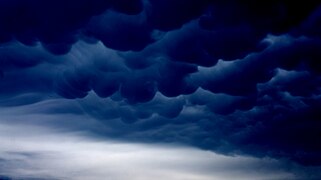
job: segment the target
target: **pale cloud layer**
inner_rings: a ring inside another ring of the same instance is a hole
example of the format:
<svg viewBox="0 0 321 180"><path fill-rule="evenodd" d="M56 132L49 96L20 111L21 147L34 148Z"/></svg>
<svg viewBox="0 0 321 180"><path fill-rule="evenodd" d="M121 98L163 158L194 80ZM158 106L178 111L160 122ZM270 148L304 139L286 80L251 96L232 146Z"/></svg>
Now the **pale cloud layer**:
<svg viewBox="0 0 321 180"><path fill-rule="evenodd" d="M9 177L26 179L38 178L42 179L89 180L98 180L103 179L122 180L126 179L137 180L159 179L180 180L204 180L227 179L294 179L296 175L285 170L279 161L265 158L261 159L248 157L236 156L225 156L216 154L212 152L192 148L158 144L150 145L125 142L119 142L89 138L84 134L80 132L68 133L33 125L6 124L2 123L0 126L0 139L1 147L0 154L1 174Z"/></svg>

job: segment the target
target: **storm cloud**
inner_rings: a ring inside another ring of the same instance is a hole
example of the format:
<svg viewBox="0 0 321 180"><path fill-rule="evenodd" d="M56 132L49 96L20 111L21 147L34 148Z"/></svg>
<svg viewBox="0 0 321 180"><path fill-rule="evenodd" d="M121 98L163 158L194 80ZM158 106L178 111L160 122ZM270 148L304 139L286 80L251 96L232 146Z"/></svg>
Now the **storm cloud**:
<svg viewBox="0 0 321 180"><path fill-rule="evenodd" d="M321 112L321 3L313 0L298 2L288 0L272 1L263 0L259 2L250 0L233 1L205 0L196 1L190 0L86 0L76 1L2 0L0 4L0 113L2 118L11 115L32 117L24 123L67 128L71 132L78 130L88 132L90 137L96 137L136 143L166 143L181 144L231 156L252 156L256 158L271 158L286 162L298 163L301 168L318 168L321 164ZM61 117L59 121L50 118L46 120L34 119L33 114ZM69 120L78 117L78 121Z"/></svg>

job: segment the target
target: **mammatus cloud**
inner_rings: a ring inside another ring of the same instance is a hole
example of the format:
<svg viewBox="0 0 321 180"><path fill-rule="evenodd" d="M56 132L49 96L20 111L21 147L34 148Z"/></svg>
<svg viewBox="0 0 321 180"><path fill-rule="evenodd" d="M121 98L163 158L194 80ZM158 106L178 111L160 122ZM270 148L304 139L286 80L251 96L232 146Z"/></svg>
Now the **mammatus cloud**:
<svg viewBox="0 0 321 180"><path fill-rule="evenodd" d="M15 0L0 2L0 107L1 117L16 115L15 121L29 122L45 126L66 127L72 132L77 129L114 140L144 143L174 143L192 146L226 155L251 156L258 158L272 158L284 161L291 161L306 166L317 167L321 165L320 124L321 62L321 36L320 32L321 4L317 1L308 0L302 3L285 0L256 2L248 0L236 1L205 0L197 1L168 0L162 1L153 0L131 1L101 0L61 1ZM45 118L35 119L34 114L41 114L41 117L59 117L59 121ZM19 119L20 115L30 117L28 121Z"/></svg>

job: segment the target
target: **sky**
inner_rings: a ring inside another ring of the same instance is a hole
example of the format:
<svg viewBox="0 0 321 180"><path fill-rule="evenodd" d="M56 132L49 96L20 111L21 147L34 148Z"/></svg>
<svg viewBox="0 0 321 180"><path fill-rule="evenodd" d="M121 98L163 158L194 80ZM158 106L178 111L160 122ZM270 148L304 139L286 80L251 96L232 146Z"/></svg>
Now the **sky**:
<svg viewBox="0 0 321 180"><path fill-rule="evenodd" d="M321 179L321 2L314 0L297 1L285 0L75 0L0 0L0 180L99 180L150 179L189 180L242 179L246 180Z"/></svg>

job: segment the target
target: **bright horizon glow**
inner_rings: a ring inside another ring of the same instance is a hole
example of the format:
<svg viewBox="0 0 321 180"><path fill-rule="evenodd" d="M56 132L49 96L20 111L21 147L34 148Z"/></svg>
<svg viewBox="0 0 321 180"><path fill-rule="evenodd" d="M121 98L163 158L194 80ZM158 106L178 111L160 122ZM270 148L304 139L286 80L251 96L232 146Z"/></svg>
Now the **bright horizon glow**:
<svg viewBox="0 0 321 180"><path fill-rule="evenodd" d="M281 168L281 163L276 160L237 156L233 157L216 154L209 151L205 151L194 148L180 146L172 146L164 144L153 145L123 142L108 141L103 141L87 137L81 133L68 133L33 125L5 124L0 124L0 142L2 145L0 152L0 159L6 163L1 169L1 175L17 178L66 179L67 180L79 180L83 179L94 180L106 179L119 180L129 179L134 180L164 179L175 180L191 180L240 179L254 180L267 179L293 179L295 175L285 171Z"/></svg>

